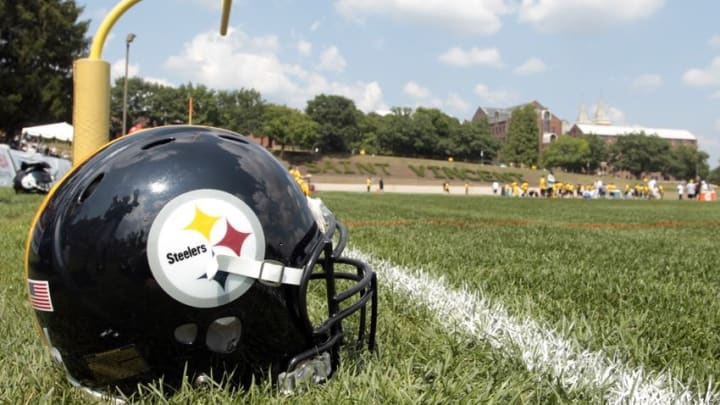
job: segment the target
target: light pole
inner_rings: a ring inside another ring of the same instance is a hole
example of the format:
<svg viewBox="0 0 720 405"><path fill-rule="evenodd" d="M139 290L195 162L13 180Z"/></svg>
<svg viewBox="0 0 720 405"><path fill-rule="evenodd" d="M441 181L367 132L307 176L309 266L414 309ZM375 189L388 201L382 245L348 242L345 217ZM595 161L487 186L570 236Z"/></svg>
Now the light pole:
<svg viewBox="0 0 720 405"><path fill-rule="evenodd" d="M123 106L122 125L122 131L121 136L127 134L127 98L128 76L128 71L129 55L130 43L135 39L136 35L132 33L129 33L126 38L126 43L125 66L124 79L123 98L122 102Z"/></svg>

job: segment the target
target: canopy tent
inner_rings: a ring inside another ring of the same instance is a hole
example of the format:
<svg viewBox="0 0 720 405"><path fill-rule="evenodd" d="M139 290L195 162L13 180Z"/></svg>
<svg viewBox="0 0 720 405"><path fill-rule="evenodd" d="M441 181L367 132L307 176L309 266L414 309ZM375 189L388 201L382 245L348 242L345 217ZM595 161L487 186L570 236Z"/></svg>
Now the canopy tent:
<svg viewBox="0 0 720 405"><path fill-rule="evenodd" d="M65 122L58 123L22 128L22 134L37 137L48 139L54 139L67 142L71 142L73 139L73 135L74 131L73 126Z"/></svg>

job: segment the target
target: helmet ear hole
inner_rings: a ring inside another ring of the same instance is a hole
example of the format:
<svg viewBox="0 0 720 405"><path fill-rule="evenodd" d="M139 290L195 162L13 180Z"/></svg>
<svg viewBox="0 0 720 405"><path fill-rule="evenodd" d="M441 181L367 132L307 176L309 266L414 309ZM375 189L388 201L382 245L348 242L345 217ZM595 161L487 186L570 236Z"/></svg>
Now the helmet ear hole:
<svg viewBox="0 0 720 405"><path fill-rule="evenodd" d="M184 324L177 327L174 332L174 336L177 341L183 344L189 345L194 344L197 338L198 328L197 324L191 323L187 323L189 324Z"/></svg>
<svg viewBox="0 0 720 405"><path fill-rule="evenodd" d="M241 321L236 317L233 316L229 317L218 318L209 325L206 336L205 343L209 350L218 353L230 353L236 350L241 336Z"/></svg>

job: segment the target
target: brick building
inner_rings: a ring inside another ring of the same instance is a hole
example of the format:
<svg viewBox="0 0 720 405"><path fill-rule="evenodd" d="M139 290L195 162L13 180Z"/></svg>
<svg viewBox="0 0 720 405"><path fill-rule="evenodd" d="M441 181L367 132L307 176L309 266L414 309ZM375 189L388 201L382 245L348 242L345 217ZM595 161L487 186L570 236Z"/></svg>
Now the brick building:
<svg viewBox="0 0 720 405"><path fill-rule="evenodd" d="M472 121L474 122L484 118L488 121L491 133L501 144L505 143L512 113L516 109L521 108L529 104L532 104L537 114L538 140L538 152L542 154L543 145L552 142L563 133L564 122L556 116L546 107L537 101L532 102L504 108L490 107L479 107L473 116Z"/></svg>
<svg viewBox="0 0 720 405"><path fill-rule="evenodd" d="M619 136L642 132L648 135L656 135L669 141L673 147L683 145L697 147L697 138L691 132L681 129L668 129L622 126L613 125L607 113L605 105L601 100L598 104L593 119L589 118L584 106L581 107L576 123L572 126L556 116L546 107L537 101L533 101L529 103L504 108L490 107L479 107L473 116L472 121L474 122L484 118L488 121L491 134L498 140L501 145L505 143L512 113L515 109L523 107L528 104L532 104L537 114L538 135L537 133L539 155L542 157L543 146L552 142L560 136L566 134L573 136L578 136L590 134L598 135L608 144L615 142Z"/></svg>

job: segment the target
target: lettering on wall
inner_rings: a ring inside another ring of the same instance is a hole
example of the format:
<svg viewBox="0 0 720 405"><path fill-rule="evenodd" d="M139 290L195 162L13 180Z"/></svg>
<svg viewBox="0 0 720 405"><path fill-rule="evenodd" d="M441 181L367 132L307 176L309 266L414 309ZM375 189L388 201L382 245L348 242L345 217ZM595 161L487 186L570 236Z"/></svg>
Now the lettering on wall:
<svg viewBox="0 0 720 405"><path fill-rule="evenodd" d="M496 180L502 183L516 181L520 182L524 180L522 173L510 172L497 172L486 170L484 165L477 168L471 166L419 165L407 164L407 170L417 178L447 180L458 180L489 183ZM389 163L353 162L349 160L331 159L326 159L321 162L307 162L302 165L307 173L317 175L378 176L392 176Z"/></svg>

